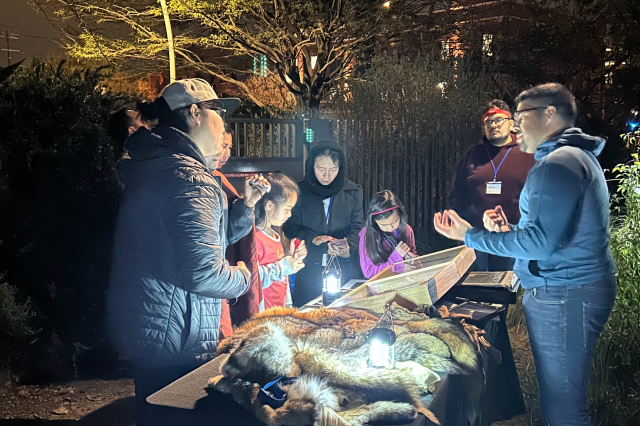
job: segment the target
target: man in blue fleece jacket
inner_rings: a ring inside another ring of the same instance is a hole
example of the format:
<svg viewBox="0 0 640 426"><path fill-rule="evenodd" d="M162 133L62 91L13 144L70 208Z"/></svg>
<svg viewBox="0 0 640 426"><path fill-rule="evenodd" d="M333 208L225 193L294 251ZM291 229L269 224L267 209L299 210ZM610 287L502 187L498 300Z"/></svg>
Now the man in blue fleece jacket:
<svg viewBox="0 0 640 426"><path fill-rule="evenodd" d="M517 109L515 114L517 142L522 151L535 154L536 163L529 173L520 198L521 217L517 225L510 225L500 206L484 213L485 230L474 229L453 210L437 213L434 220L436 230L449 238L462 241L470 248L500 256L516 258L514 269L526 291L522 302L526 319L540 387L542 414L551 425L590 425L586 405L586 392L596 343L613 307L616 295L615 266L609 247L609 197L603 173L596 159L604 146L604 140L584 134L580 129L573 127L577 114L576 102L570 92L559 83L547 83L522 92L516 100Z"/></svg>

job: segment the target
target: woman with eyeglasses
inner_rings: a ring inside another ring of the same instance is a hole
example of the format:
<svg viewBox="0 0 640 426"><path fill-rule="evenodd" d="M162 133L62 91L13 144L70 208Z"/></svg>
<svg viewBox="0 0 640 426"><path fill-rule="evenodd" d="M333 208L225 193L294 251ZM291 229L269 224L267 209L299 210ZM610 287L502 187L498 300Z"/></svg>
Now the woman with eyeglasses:
<svg viewBox="0 0 640 426"><path fill-rule="evenodd" d="M519 198L529 171L535 163L533 155L524 153L517 147L515 136L511 132L515 124L506 102L499 100L489 102L481 121L483 137L479 143L472 146L460 160L449 199L449 206L474 226L482 228L484 211L498 207L517 222L519 218ZM504 258L477 252L474 269L481 271L497 271L512 270L514 260L510 258Z"/></svg>

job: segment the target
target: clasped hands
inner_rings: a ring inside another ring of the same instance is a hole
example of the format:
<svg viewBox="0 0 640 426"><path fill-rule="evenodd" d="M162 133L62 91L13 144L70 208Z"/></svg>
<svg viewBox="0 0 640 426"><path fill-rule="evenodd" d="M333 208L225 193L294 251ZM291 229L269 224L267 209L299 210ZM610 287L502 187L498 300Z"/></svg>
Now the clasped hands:
<svg viewBox="0 0 640 426"><path fill-rule="evenodd" d="M437 232L446 237L453 240L464 241L465 236L467 231L473 227L470 224L459 216L454 210L446 210L442 213L437 212L434 216L434 226ZM483 222L485 229L491 232L508 232L510 230L506 216L501 206L496 206L495 209L486 210L483 215Z"/></svg>
<svg viewBox="0 0 640 426"><path fill-rule="evenodd" d="M331 256L336 255L345 258L350 258L350 248L348 243L346 239L337 239L333 237L326 235L315 237L312 241L312 243L317 246L324 243L328 243L328 247L327 254Z"/></svg>

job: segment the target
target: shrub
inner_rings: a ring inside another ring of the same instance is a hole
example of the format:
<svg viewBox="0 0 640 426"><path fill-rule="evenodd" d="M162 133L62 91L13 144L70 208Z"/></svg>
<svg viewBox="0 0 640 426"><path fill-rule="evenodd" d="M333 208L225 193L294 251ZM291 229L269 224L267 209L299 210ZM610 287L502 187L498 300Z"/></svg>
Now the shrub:
<svg viewBox="0 0 640 426"><path fill-rule="evenodd" d="M15 369L19 364L25 353L25 346L31 342L35 333L30 325L30 321L35 314L31 308L30 300L21 301L18 295L18 289L7 283L0 283L0 343L0 370L8 370Z"/></svg>
<svg viewBox="0 0 640 426"><path fill-rule="evenodd" d="M0 165L0 267L7 272L8 280L29 298L39 316L31 319L31 326L37 330L37 342L29 348L28 357L32 377L47 379L70 377L74 372L74 362L80 348L93 348L103 345L101 327L103 295L108 281L112 240L119 199L119 192L114 173L116 157L112 143L106 135L105 125L108 114L131 100L127 96L110 92L100 85L107 71L103 69L83 69L64 63L46 63L36 60L16 71L0 88Z"/></svg>
<svg viewBox="0 0 640 426"><path fill-rule="evenodd" d="M630 163L618 165L612 172L618 173L619 185L617 194L618 202L612 222L611 247L618 269L617 279L618 289L616 304L601 337L595 354L589 396L594 425L637 425L640 417L640 342L640 163L636 153Z"/></svg>

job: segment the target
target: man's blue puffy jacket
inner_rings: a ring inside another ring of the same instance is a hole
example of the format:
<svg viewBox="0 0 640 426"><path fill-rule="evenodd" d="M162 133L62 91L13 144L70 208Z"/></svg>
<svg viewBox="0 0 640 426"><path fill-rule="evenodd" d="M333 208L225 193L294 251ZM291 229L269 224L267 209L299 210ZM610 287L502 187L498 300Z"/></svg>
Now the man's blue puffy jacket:
<svg viewBox="0 0 640 426"><path fill-rule="evenodd" d="M227 263L224 256L227 243L227 200L219 184L205 166L203 156L192 139L184 133L172 127L158 127L151 132L142 128L126 141L130 159L123 160L119 167L119 175L125 187L116 230L112 269L107 295L107 330L117 349L137 363L149 367L180 366L195 366L212 358L216 350L222 300L241 296L249 287L249 274ZM251 227L253 215L251 208L245 216L249 217L247 230Z"/></svg>

